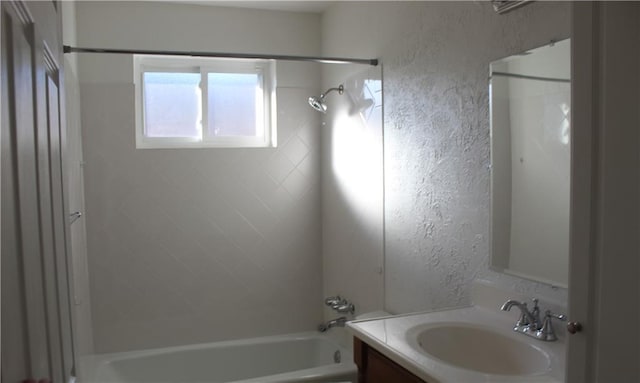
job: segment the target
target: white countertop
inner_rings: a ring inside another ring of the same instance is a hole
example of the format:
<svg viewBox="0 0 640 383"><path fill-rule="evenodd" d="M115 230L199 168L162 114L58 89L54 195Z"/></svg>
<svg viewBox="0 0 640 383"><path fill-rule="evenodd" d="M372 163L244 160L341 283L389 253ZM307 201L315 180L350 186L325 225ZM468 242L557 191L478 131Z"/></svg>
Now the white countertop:
<svg viewBox="0 0 640 383"><path fill-rule="evenodd" d="M365 320L352 321L346 326L354 335L387 357L422 379L430 383L473 383L477 382L530 383L538 382L559 383L564 382L565 347L562 339L554 342L544 342L512 331L515 321L511 315L479 306L461 308ZM548 370L536 375L522 376L492 375L456 367L439 360L418 349L417 342L407 335L413 327L442 322L472 324L490 328L494 331L517 340L524 341L545 352L550 356L550 366Z"/></svg>

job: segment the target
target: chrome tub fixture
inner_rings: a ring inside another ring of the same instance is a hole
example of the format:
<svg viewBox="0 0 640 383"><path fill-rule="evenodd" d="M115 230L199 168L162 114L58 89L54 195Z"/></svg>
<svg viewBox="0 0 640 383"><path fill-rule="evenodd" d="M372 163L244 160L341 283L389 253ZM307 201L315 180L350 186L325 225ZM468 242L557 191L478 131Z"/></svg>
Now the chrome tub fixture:
<svg viewBox="0 0 640 383"><path fill-rule="evenodd" d="M338 296L327 297L325 300L325 305L331 308L337 312L343 314L349 314L353 315L355 312L355 305L347 300L342 298L338 295Z"/></svg>
<svg viewBox="0 0 640 383"><path fill-rule="evenodd" d="M323 332L325 332L334 327L345 327L345 326L347 322L347 318L345 317L340 317L335 319L334 319L327 322L318 326L318 331Z"/></svg>

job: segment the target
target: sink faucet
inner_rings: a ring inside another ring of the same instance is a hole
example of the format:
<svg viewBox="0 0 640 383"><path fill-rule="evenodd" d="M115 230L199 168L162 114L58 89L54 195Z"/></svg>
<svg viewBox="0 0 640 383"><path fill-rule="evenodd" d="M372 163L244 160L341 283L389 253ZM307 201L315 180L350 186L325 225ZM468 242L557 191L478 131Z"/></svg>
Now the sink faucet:
<svg viewBox="0 0 640 383"><path fill-rule="evenodd" d="M523 326L527 326L536 330L538 330L540 326L539 310L538 305L538 299L533 299L534 307L532 311L529 311L526 302L519 302L515 300L509 300L504 303L501 308L502 311L510 311L513 306L517 307L521 310L521 314L516 324L516 327Z"/></svg>
<svg viewBox="0 0 640 383"><path fill-rule="evenodd" d="M336 327L342 327L346 326L347 318L343 316L329 321L327 323L319 325L318 327L318 331L323 332L325 332L331 328Z"/></svg>
<svg viewBox="0 0 640 383"><path fill-rule="evenodd" d="M521 312L520 316L514 327L514 331L545 341L553 341L557 340L552 324L552 319L565 320L567 316L555 314L548 310L545 313L544 321L540 321L540 310L538 304L538 299L533 299L534 307L531 311L528 310L527 303L513 300L508 300L502 305L501 310L506 311L510 311L513 306L518 307Z"/></svg>

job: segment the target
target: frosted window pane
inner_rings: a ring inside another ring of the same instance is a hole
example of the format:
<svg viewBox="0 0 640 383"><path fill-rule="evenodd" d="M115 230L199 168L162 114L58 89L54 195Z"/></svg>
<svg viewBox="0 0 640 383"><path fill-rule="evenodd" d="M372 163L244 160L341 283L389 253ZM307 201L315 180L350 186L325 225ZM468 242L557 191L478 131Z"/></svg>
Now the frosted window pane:
<svg viewBox="0 0 640 383"><path fill-rule="evenodd" d="M199 84L200 80L200 73L170 73L148 72L144 75L144 86L145 136L150 137L182 137L197 138L201 137L201 101Z"/></svg>
<svg viewBox="0 0 640 383"><path fill-rule="evenodd" d="M262 136L262 125L258 125L262 121L256 121L257 108L262 109L262 91L257 74L216 73L208 73L208 133L212 136Z"/></svg>

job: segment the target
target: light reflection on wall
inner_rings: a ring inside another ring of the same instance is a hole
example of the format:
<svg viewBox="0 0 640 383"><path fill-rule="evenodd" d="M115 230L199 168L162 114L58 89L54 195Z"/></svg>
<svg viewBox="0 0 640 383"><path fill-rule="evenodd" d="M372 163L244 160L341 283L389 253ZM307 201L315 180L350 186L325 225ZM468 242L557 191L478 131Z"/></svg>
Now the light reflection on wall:
<svg viewBox="0 0 640 383"><path fill-rule="evenodd" d="M365 225L374 222L378 217L382 202L383 181L382 170L383 166L382 135L382 85L380 80L366 79L355 79L345 83L345 94L349 100L339 99L341 105L336 108L331 146L332 154L332 167L339 189L348 201L348 205Z"/></svg>
<svg viewBox="0 0 640 383"><path fill-rule="evenodd" d="M328 106L324 128L322 188L323 230L323 275L325 296L340 295L347 298L356 305L357 314L383 309L384 289L383 192L383 154L381 69L377 67L358 72L350 76L336 76L326 87L342 83L346 89L343 95L332 94L327 100ZM325 310L325 319L333 319L336 313L331 310ZM345 333L345 342L351 341Z"/></svg>
<svg viewBox="0 0 640 383"><path fill-rule="evenodd" d="M563 119L562 121L560 142L565 145L568 145L570 141L570 106L566 103L562 103L560 107L562 111L563 115Z"/></svg>

